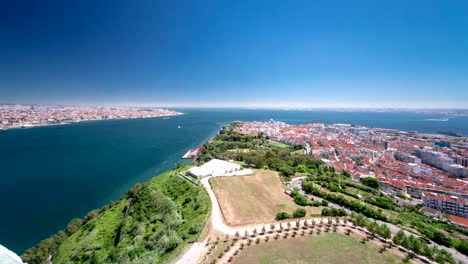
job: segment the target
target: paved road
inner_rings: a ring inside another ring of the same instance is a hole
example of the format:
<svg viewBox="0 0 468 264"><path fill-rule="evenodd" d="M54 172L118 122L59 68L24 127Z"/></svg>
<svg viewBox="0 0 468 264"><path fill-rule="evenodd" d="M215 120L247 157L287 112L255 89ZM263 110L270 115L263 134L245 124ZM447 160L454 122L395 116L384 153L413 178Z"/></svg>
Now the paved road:
<svg viewBox="0 0 468 264"><path fill-rule="evenodd" d="M438 244L432 241L428 244L436 247L440 249L444 249L451 253L456 261L460 261L463 263L468 263L468 257L457 251L451 248L446 247ZM319 201L324 200L321 198L310 194L306 194L302 189L302 181L307 177L299 177L293 179L290 184L290 187L299 189L301 194L306 195L311 199ZM418 237L422 237L418 235L413 233L412 233L397 226L393 224L384 222L377 219L377 221L380 225L384 223L388 226L392 233L392 235L396 235L401 229L407 236L412 235ZM328 202L329 206L335 208L340 209L344 209L349 215L352 211L342 206L332 202Z"/></svg>

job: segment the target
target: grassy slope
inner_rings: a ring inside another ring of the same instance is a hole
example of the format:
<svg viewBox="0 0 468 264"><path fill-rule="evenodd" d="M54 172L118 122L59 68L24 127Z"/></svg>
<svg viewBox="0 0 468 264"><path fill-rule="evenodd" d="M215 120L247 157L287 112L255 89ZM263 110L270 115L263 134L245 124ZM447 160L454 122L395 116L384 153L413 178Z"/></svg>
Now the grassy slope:
<svg viewBox="0 0 468 264"><path fill-rule="evenodd" d="M144 263L150 259L152 263L161 262L166 262L181 252L186 244L197 239L206 222L211 206L207 193L202 189L191 184L169 171L150 180L131 198L128 193L118 201L101 212L96 217L85 224L61 243L53 257L53 263L91 263L94 259L99 263L112 263L123 258L130 261L137 260ZM171 250L163 251L152 243L150 239L158 233L166 231L167 227L164 218L167 214L157 210L166 210L171 207L181 219L174 227L178 237L181 239L177 246ZM155 198L166 201L169 207L158 207L160 203L153 203L150 198Z"/></svg>
<svg viewBox="0 0 468 264"><path fill-rule="evenodd" d="M269 241L271 242L252 246L243 251L234 259L233 263L333 263L400 263L401 259L389 252L379 253L377 248L367 244L362 244L359 239L338 234L333 233L331 234L323 234L318 236L308 237L303 237L287 240Z"/></svg>

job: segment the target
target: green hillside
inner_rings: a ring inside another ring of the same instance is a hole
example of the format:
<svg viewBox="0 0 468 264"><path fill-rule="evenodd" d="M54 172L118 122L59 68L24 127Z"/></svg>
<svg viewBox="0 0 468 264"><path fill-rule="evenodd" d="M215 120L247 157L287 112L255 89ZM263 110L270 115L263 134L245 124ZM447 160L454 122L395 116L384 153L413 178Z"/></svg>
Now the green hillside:
<svg viewBox="0 0 468 264"><path fill-rule="evenodd" d="M53 263L161 263L169 260L182 250L187 243L195 241L198 237L204 226L210 210L210 203L208 195L202 188L198 187L179 177L175 171L169 171L143 184L137 184L118 201L96 210L92 211L83 219L73 219L65 230L58 233L52 237L41 242L36 246L26 251L22 256L24 261L31 264L42 263L51 255Z"/></svg>

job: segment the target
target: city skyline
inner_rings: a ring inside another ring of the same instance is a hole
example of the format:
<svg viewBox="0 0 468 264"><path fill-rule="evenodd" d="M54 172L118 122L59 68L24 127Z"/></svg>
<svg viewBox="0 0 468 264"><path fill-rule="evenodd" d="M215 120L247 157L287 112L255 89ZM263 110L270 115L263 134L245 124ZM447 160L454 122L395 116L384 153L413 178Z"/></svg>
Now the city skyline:
<svg viewBox="0 0 468 264"><path fill-rule="evenodd" d="M27 104L184 107L274 108L381 108L468 109L468 52L466 48L468 19L463 12L468 6L464 1L413 1L391 1L385 2L361 1L350 3L344 1L322 2L266 3L218 2L144 1L130 4L124 1L82 1L71 3L26 1L22 3L8 3L0 12L1 32L7 41L0 42L0 103Z"/></svg>

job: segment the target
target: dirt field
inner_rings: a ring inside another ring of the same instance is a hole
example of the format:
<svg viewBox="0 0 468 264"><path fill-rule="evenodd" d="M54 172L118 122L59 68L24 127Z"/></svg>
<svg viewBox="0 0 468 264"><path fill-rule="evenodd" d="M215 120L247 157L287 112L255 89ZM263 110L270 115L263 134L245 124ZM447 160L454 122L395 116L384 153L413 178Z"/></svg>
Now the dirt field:
<svg viewBox="0 0 468 264"><path fill-rule="evenodd" d="M238 225L260 223L264 223L273 221L278 211L283 211L291 213L298 207L292 199L285 194L278 173L271 171L259 170L252 176L221 177L209 179L220 205L226 223L230 225ZM307 207L308 214L320 214L322 207Z"/></svg>
<svg viewBox="0 0 468 264"><path fill-rule="evenodd" d="M302 237L286 240L277 240L250 247L241 252L239 256L235 257L233 263L329 263L354 263L402 263L402 258L389 252L379 253L378 248L368 243L363 244L356 238L334 233L310 237Z"/></svg>

